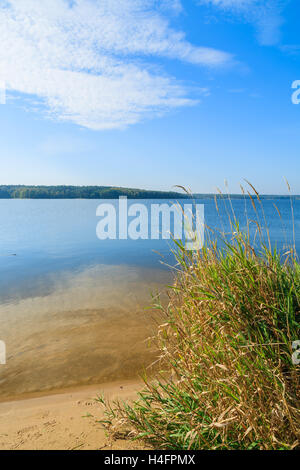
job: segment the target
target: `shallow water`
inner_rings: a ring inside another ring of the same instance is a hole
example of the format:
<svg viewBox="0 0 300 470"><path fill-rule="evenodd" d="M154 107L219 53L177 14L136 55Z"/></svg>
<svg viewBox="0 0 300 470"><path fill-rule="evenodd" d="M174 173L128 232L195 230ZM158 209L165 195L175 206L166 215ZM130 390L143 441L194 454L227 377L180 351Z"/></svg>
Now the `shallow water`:
<svg viewBox="0 0 300 470"><path fill-rule="evenodd" d="M52 286L52 292L47 295L23 298L14 303L4 303L0 309L0 326L1 336L5 339L7 350L7 364L0 369L0 399L39 391L42 392L79 385L106 382L111 380L133 378L142 370L144 364L150 364L154 359L154 350L147 345L146 338L153 335L154 313L151 309L151 293L158 293L171 278L166 272L147 268L123 266L100 266L84 269L80 273L61 276L58 282Z"/></svg>

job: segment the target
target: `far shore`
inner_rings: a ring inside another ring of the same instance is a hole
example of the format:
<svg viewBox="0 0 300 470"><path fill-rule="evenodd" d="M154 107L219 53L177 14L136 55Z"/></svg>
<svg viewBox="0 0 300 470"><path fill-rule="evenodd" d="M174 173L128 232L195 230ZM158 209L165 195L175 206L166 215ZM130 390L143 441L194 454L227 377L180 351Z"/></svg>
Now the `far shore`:
<svg viewBox="0 0 300 470"><path fill-rule="evenodd" d="M104 395L106 399L112 401L116 399L133 401L137 396L137 392L143 387L142 381L124 380L110 383L73 388L46 395L38 394L27 395L14 400L0 403L0 450L83 450L88 449L93 450L140 449L145 448L140 444L122 439L111 440L106 435L104 430L99 422L104 416L103 407L95 401L97 396Z"/></svg>

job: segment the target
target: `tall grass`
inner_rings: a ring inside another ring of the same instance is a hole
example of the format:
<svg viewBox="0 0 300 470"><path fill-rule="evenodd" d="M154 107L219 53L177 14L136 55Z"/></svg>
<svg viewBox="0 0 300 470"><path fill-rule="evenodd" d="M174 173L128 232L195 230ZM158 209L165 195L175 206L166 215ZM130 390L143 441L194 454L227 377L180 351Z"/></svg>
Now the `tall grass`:
<svg viewBox="0 0 300 470"><path fill-rule="evenodd" d="M260 221L256 220L258 243L251 238L249 229L242 231L229 203L231 235L213 233L208 227L205 246L200 252L187 252L182 244L177 244L176 256L180 267L174 285L170 290L168 305L155 304L165 317L157 332L156 340L160 355L161 372L150 380L145 378L145 387L133 404L115 402L111 404L106 403L106 418L104 423L110 432L122 429L127 430L133 439L141 439L160 449L292 449L300 446L300 409L299 366L292 362L292 343L300 338L300 267L293 247L284 254L272 249L267 230ZM260 202L258 194L252 201L257 215L256 204Z"/></svg>

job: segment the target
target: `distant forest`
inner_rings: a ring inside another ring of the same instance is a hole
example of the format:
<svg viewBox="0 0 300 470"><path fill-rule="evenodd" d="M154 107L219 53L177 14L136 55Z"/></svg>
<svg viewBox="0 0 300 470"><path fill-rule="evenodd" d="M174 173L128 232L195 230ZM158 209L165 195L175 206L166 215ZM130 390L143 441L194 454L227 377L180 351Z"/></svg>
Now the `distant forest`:
<svg viewBox="0 0 300 470"><path fill-rule="evenodd" d="M114 199L124 195L129 198L144 199L165 199L180 198L191 197L184 193L157 191L115 187L99 186L36 186L14 185L2 185L0 188L0 199ZM209 199L214 198L215 194L194 194L193 198ZM289 196L280 196L264 195L260 197L265 199L280 198L284 198ZM240 194L233 194L229 196L234 199L244 197ZM298 200L300 196L294 196ZM223 197L218 194L217 197Z"/></svg>
<svg viewBox="0 0 300 470"><path fill-rule="evenodd" d="M98 186L36 186L14 185L2 185L0 188L0 199L18 199L16 198L25 199L113 199L122 196L126 196L129 198L149 199L168 198L180 198L186 196L176 192L152 191L137 189L112 187Z"/></svg>

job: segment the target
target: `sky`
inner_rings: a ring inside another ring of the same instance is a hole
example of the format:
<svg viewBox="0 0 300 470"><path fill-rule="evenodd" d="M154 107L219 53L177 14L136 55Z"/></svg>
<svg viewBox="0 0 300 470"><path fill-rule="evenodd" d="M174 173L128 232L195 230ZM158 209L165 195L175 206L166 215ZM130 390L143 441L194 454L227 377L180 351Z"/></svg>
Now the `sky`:
<svg viewBox="0 0 300 470"><path fill-rule="evenodd" d="M284 177L288 180L294 194L300 194L300 107L296 86L300 88L300 35L299 28L300 0L42 0L0 0L0 184L54 185L58 184L116 186L163 190L173 190L175 185L182 185L198 193L216 192L217 187L223 189L227 179L230 192L240 192L239 186L247 179L263 194L285 194L287 189Z"/></svg>

